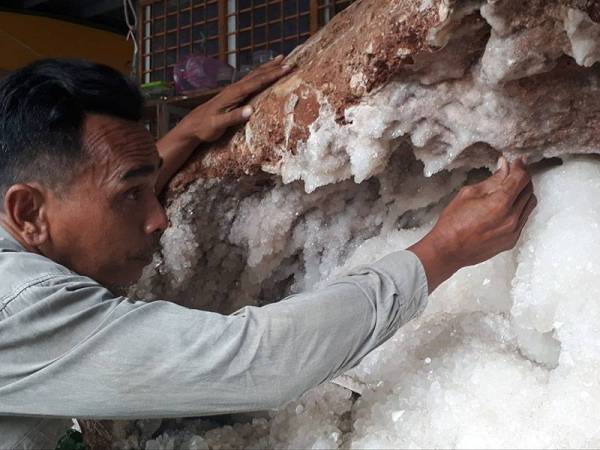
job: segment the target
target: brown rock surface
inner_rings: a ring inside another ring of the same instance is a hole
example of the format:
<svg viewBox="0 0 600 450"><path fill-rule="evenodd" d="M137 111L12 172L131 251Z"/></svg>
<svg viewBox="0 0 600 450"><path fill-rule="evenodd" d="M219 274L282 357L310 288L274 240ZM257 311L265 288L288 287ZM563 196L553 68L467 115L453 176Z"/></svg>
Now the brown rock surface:
<svg viewBox="0 0 600 450"><path fill-rule="evenodd" d="M324 30L288 57L297 65L296 71L253 100L256 111L248 124L197 155L173 181L167 198L171 226L162 238L162 251L135 290L140 298L169 298L188 306L230 312L243 305L274 301L294 291L310 288L343 263L350 250L387 227L403 226L464 182L468 170L493 167L499 155L528 155L531 161L573 153L600 153L600 63L600 25L594 22L600 1L576 0L420 0L361 0L336 17Z"/></svg>
<svg viewBox="0 0 600 450"><path fill-rule="evenodd" d="M394 80L410 82L417 77L420 84L439 84L452 79L462 79L480 65L481 73L472 78L486 78L490 89L498 89L498 83L522 79L539 73L552 71L563 55L572 53L569 33L565 31L569 11L581 12L589 22L588 28L593 28L594 20L598 21L600 2L592 0L565 0L561 1L527 0L461 1L439 0L361 0L337 16L325 29L287 58L289 62L297 65L296 71L254 100L256 112L246 127L233 132L198 156L171 183L170 198L179 193L191 182L199 178L219 178L257 173L262 169L279 174L280 161L304 151L306 142L325 107L333 112L336 122L342 128L349 123L348 109L374 98L380 90ZM547 79L529 80L522 87L519 82L509 87L509 95L525 98L532 84L543 82ZM599 109L596 102L590 112ZM545 88L541 85L534 88L539 91ZM544 93L551 96L554 88Z"/></svg>
<svg viewBox="0 0 600 450"><path fill-rule="evenodd" d="M288 57L287 62L296 65L297 69L292 75L281 81L253 101L256 111L246 128L228 136L212 147L206 154L192 162L173 182L172 189L178 191L191 181L201 176L209 178L256 173L265 162L272 163L286 151L294 152L299 141L306 140L309 134L308 127L317 119L322 101L318 97L324 97L336 110L339 120L343 120L343 111L346 106L356 103L362 96L385 83L405 64L412 64L412 55L425 49L427 32L441 22L439 12L431 8L420 15L418 3L411 0L391 1L372 0L357 2L335 17L327 27ZM356 73L364 73L365 85L353 85L352 80ZM293 115L293 126L286 131L283 119L289 114Z"/></svg>

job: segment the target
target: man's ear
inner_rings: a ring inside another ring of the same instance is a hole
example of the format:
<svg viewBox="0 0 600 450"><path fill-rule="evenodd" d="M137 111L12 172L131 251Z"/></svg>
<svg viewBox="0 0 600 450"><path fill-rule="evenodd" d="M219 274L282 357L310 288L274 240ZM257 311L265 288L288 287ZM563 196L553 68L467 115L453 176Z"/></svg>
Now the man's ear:
<svg viewBox="0 0 600 450"><path fill-rule="evenodd" d="M13 231L18 234L21 240L31 247L35 248L45 243L49 238L49 228L46 215L46 193L44 189L35 184L17 184L10 187L6 192L4 199L4 213Z"/></svg>

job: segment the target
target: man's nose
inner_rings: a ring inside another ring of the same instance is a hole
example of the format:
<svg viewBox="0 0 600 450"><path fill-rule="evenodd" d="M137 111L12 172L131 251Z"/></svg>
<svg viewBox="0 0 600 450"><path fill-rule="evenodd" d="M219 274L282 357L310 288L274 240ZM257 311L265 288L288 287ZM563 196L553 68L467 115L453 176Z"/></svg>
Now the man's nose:
<svg viewBox="0 0 600 450"><path fill-rule="evenodd" d="M150 235L157 232L161 233L165 231L169 224L167 215L165 210L158 200L159 199L153 199L152 210L146 222L145 227L145 233Z"/></svg>

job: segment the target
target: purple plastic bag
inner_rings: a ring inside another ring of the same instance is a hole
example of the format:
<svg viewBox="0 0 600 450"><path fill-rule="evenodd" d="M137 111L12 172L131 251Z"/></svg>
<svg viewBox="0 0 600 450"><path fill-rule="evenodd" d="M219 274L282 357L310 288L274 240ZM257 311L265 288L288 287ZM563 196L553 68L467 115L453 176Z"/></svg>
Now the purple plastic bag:
<svg viewBox="0 0 600 450"><path fill-rule="evenodd" d="M190 91L212 89L216 88L224 81L228 83L233 77L234 70L231 66L216 59L200 55L189 55L182 61L176 64L174 70L174 77L176 92L180 94Z"/></svg>

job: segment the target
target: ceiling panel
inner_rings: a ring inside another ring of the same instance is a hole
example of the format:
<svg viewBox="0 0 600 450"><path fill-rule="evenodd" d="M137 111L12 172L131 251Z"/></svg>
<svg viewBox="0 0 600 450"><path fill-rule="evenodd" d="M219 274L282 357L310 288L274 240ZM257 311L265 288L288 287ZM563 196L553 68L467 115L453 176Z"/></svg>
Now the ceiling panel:
<svg viewBox="0 0 600 450"><path fill-rule="evenodd" d="M127 29L123 15L123 0L2 0L0 9L37 14L68 20L84 24L98 27L124 34Z"/></svg>

